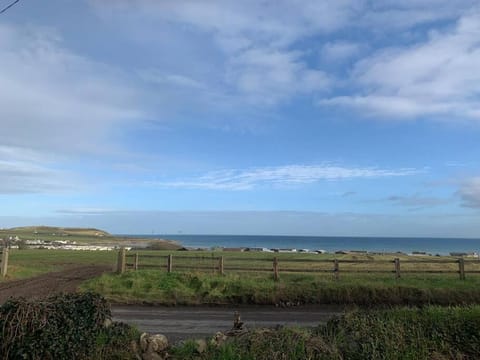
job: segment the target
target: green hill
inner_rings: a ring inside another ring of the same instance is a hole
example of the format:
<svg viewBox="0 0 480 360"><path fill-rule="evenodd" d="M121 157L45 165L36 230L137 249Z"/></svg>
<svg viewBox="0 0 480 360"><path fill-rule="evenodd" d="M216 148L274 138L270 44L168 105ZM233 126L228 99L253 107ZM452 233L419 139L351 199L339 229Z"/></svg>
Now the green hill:
<svg viewBox="0 0 480 360"><path fill-rule="evenodd" d="M0 229L0 238L13 237L17 237L23 240L32 240L36 239L49 240L68 240L80 242L96 242L113 241L117 240L114 236L103 230L92 228L73 228L63 227L45 226L33 226L17 227L6 229Z"/></svg>

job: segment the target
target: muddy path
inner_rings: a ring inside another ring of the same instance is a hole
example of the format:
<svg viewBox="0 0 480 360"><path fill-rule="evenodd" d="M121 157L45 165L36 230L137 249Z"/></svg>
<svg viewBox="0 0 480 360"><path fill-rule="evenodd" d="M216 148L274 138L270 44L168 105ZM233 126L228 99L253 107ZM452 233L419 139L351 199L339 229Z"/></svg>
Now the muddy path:
<svg viewBox="0 0 480 360"><path fill-rule="evenodd" d="M83 281L99 276L105 272L111 271L111 266L95 266L90 265L86 266L76 266L61 271L48 273L35 277L26 279L10 281L0 283L0 305L11 297L23 297L29 299L39 298L63 292L74 292Z"/></svg>

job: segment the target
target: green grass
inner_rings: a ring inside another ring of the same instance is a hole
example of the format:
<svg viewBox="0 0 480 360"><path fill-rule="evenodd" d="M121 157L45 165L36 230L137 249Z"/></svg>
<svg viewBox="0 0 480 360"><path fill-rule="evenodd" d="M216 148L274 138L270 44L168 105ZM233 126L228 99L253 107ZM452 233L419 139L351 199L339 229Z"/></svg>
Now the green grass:
<svg viewBox="0 0 480 360"><path fill-rule="evenodd" d="M316 266L332 267L332 263L315 263L315 259L333 259L335 255L295 254L277 254L280 266L280 281L274 283L271 268L274 254L248 253L145 251L140 251L140 266L149 262L165 265L166 259L145 258L141 255L174 255L174 273L168 275L165 269L130 271L121 275L107 274L83 284L82 289L96 291L104 295L111 301L123 303L188 304L277 304L283 302L356 304L364 305L375 304L451 304L480 303L480 274L468 274L465 281L458 280L458 274L404 274L401 279L396 280L393 273L347 273L341 271L339 280L335 280L332 273L313 273L305 274L288 272L289 267L311 269ZM105 251L29 250L11 250L7 280L25 278L78 265L105 265L114 268L118 252ZM347 266L357 266L356 269L375 268L391 271L392 263L383 263L378 260L392 260L393 256L339 255L340 259L374 260L367 264L340 264L344 271ZM248 266L265 268L266 272L242 272L228 271L228 266ZM180 273L175 272L175 265L195 264L206 267L202 272L193 270ZM213 258L221 255L225 258L226 276L221 276L212 272L219 261ZM431 264L403 264L402 269L414 266L431 270ZM449 266L455 271L457 264L440 264L444 268ZM477 262L465 266L478 266ZM290 264L286 260L297 260ZM188 256L186 260L177 257Z"/></svg>
<svg viewBox="0 0 480 360"><path fill-rule="evenodd" d="M338 281L332 277L296 274L286 274L276 283L269 274L228 274L224 276L201 273L169 273L153 270L140 270L135 272L131 271L120 275L114 274L105 274L82 285L82 290L99 292L112 302L123 303L145 303L170 305L181 304L278 304L284 302L298 302L302 304L355 304L360 305L405 304L419 305L428 304L459 304L480 303L480 277L471 277L464 281L443 276L413 277L397 280L388 277L351 275Z"/></svg>
<svg viewBox="0 0 480 360"><path fill-rule="evenodd" d="M219 346L211 341L206 352L199 354L191 341L178 345L172 349L174 359L256 360L271 360L340 359L356 360L369 359L376 360L387 359L391 360L464 359L480 359L480 306L444 308L432 306L420 309L404 308L380 311L356 311L348 313L343 316L313 330L297 328L263 329L254 330L242 336L229 339Z"/></svg>
<svg viewBox="0 0 480 360"><path fill-rule="evenodd" d="M21 239L26 240L31 240L40 239L50 241L66 240L75 241L80 243L112 241L115 238L107 232L98 229L84 228L65 228L45 226L30 226L26 227L20 227L8 229L0 229L0 238L14 237L17 236Z"/></svg>
<svg viewBox="0 0 480 360"><path fill-rule="evenodd" d="M49 272L62 270L68 267L79 265L109 265L113 267L116 261L117 253L113 251L82 251L60 250L19 250L11 249L9 255L9 264L7 277L2 281L9 280L27 278Z"/></svg>
<svg viewBox="0 0 480 360"><path fill-rule="evenodd" d="M21 240L41 240L50 242L61 241L67 241L82 245L89 245L93 244L100 245L116 245L123 246L123 244L129 244L126 246L131 246L131 244L138 244L141 246L147 246L152 244L159 249L176 250L181 247L178 243L156 239L146 239L134 237L120 236L120 237L112 235L105 231L99 229L89 228L66 228L46 226L27 226L8 229L0 229L0 239L6 239L10 237L17 237Z"/></svg>

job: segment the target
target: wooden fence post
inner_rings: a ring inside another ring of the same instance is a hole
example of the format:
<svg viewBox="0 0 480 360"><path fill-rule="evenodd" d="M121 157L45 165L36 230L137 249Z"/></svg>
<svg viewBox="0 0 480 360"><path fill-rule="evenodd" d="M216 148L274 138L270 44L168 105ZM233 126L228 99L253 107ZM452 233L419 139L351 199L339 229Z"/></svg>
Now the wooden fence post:
<svg viewBox="0 0 480 360"><path fill-rule="evenodd" d="M170 253L170 255L168 255L167 262L167 272L170 273L172 272L173 264L173 257Z"/></svg>
<svg viewBox="0 0 480 360"><path fill-rule="evenodd" d="M138 251L136 254L135 252L134 259L134 270L136 271L138 270L138 266L139 258Z"/></svg>
<svg viewBox="0 0 480 360"><path fill-rule="evenodd" d="M461 258L458 260L459 268L459 272L460 278L461 280L465 280L465 273L464 260L465 259Z"/></svg>
<svg viewBox="0 0 480 360"><path fill-rule="evenodd" d="M117 266L117 273L121 274L125 272L126 266L126 252L125 248L122 247L119 251L118 255Z"/></svg>
<svg viewBox="0 0 480 360"><path fill-rule="evenodd" d="M4 247L3 249L1 261L1 267L0 272L2 277L4 277L7 275L8 265L9 248L8 247Z"/></svg>
<svg viewBox="0 0 480 360"><path fill-rule="evenodd" d="M394 260L395 268L395 275L396 279L399 279L401 277L400 268L400 260L399 258L395 258Z"/></svg>
<svg viewBox="0 0 480 360"><path fill-rule="evenodd" d="M222 256L220 256L219 261L219 271L220 275L224 275L224 257Z"/></svg>
<svg viewBox="0 0 480 360"><path fill-rule="evenodd" d="M279 279L279 274L278 261L277 257L274 257L273 262L274 281L278 281Z"/></svg>
<svg viewBox="0 0 480 360"><path fill-rule="evenodd" d="M339 263L338 259L335 259L334 262L334 276L337 281L339 278Z"/></svg>

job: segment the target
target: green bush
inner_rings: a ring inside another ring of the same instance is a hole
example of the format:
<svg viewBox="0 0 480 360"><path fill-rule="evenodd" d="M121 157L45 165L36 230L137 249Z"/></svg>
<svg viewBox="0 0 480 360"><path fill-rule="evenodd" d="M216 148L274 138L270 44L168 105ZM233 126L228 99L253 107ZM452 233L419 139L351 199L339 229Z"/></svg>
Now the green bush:
<svg viewBox="0 0 480 360"><path fill-rule="evenodd" d="M405 308L376 311L353 311L312 330L293 328L263 329L254 330L238 337L231 338L218 347L211 344L205 353L199 354L191 343L176 347L173 351L175 359L230 360L310 360L318 359L343 360L362 360L366 359L379 360L403 360L480 359L480 306L458 307L445 308L432 306L421 309Z"/></svg>
<svg viewBox="0 0 480 360"><path fill-rule="evenodd" d="M330 322L325 328L320 328L319 333L335 344L346 359L428 359L432 358L447 359L453 358L468 359L480 359L480 306L444 308L432 306L421 309L405 308L380 311L363 311L347 313L342 318Z"/></svg>
<svg viewBox="0 0 480 360"><path fill-rule="evenodd" d="M1 335L0 350L3 359L83 359L94 358L99 349L111 347L116 343L119 335L124 339L129 335L128 326L120 325L114 325L110 328L105 327L106 320L111 317L110 308L106 300L99 295L90 293L82 294L68 294L55 296L39 301L28 301L24 299L12 299L0 306L0 327L3 331Z"/></svg>
<svg viewBox="0 0 480 360"><path fill-rule="evenodd" d="M132 341L137 341L140 337L140 332L135 328L124 323L113 322L112 325L102 330L98 335L96 341L96 350L92 359L113 360L117 360L136 359L135 355L132 350Z"/></svg>

